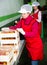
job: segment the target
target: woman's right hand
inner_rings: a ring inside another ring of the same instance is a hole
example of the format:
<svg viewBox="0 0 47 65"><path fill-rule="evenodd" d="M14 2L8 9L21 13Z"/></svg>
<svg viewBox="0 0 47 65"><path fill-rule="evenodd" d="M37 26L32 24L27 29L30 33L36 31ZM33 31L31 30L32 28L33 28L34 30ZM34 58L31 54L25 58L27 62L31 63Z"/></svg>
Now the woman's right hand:
<svg viewBox="0 0 47 65"><path fill-rule="evenodd" d="M19 22L15 21L15 25Z"/></svg>

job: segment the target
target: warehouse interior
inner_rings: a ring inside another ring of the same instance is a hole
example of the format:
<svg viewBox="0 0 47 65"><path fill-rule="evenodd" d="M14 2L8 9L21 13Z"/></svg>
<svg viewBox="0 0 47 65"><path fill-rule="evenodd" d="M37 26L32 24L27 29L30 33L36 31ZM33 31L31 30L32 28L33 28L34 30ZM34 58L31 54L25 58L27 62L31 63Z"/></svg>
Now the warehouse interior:
<svg viewBox="0 0 47 65"><path fill-rule="evenodd" d="M42 36L41 37L43 41L44 47L44 60L40 61L39 64L40 65L47 65L47 0L0 0L0 30L1 32L1 28L5 27L9 27L10 26L15 25L15 21L19 21L21 15L18 13L17 12L23 4L33 3L31 2L35 1L38 1L40 4L42 8ZM27 51L25 47L25 45L22 51L21 55L17 64L18 65L31 65L30 62L30 60L28 58ZM22 34L20 34L20 40L24 40L24 38ZM16 65L16 62L14 62L14 65Z"/></svg>

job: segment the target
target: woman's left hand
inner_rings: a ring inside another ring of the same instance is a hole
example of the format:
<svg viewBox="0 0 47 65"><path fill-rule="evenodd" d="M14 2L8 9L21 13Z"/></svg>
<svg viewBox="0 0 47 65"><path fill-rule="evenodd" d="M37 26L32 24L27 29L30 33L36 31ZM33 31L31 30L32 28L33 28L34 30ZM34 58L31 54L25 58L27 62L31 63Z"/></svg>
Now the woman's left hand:
<svg viewBox="0 0 47 65"><path fill-rule="evenodd" d="M23 29L22 28L18 28L15 30L19 31L22 35L25 35L25 33Z"/></svg>

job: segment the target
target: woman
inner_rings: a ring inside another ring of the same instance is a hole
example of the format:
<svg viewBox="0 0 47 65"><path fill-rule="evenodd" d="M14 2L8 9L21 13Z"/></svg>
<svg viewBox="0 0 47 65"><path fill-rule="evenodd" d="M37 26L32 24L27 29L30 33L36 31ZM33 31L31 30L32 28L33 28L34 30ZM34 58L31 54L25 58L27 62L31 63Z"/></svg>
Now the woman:
<svg viewBox="0 0 47 65"><path fill-rule="evenodd" d="M20 19L20 20L17 24L16 26L12 26L8 28L12 29L15 30L15 29L19 31L20 33L24 35L26 43L26 47L28 52L29 57L31 60L31 65L38 65L38 61L43 59L43 47L42 40L41 40L38 28L38 23L31 15L32 8L31 7L29 4L26 4L22 6L19 12L20 13L22 14L22 19Z"/></svg>
<svg viewBox="0 0 47 65"><path fill-rule="evenodd" d="M32 3L32 5L34 12L32 16L35 18L39 25L39 32L41 36L42 28L42 24L41 19L42 21L42 15L40 10L41 10L39 2L36 2L36 1Z"/></svg>

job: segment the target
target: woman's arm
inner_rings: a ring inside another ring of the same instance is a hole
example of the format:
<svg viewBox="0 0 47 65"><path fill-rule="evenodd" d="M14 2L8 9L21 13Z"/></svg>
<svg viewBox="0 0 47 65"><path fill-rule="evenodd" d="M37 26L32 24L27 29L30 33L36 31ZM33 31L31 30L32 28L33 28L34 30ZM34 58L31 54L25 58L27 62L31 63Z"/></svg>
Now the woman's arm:
<svg viewBox="0 0 47 65"><path fill-rule="evenodd" d="M38 19L35 19L39 22L41 22L42 16L41 11L39 11L38 15Z"/></svg>
<svg viewBox="0 0 47 65"><path fill-rule="evenodd" d="M15 30L16 28L20 28L21 26L21 21L22 23L21 19L17 24L18 25L10 26L9 29Z"/></svg>

